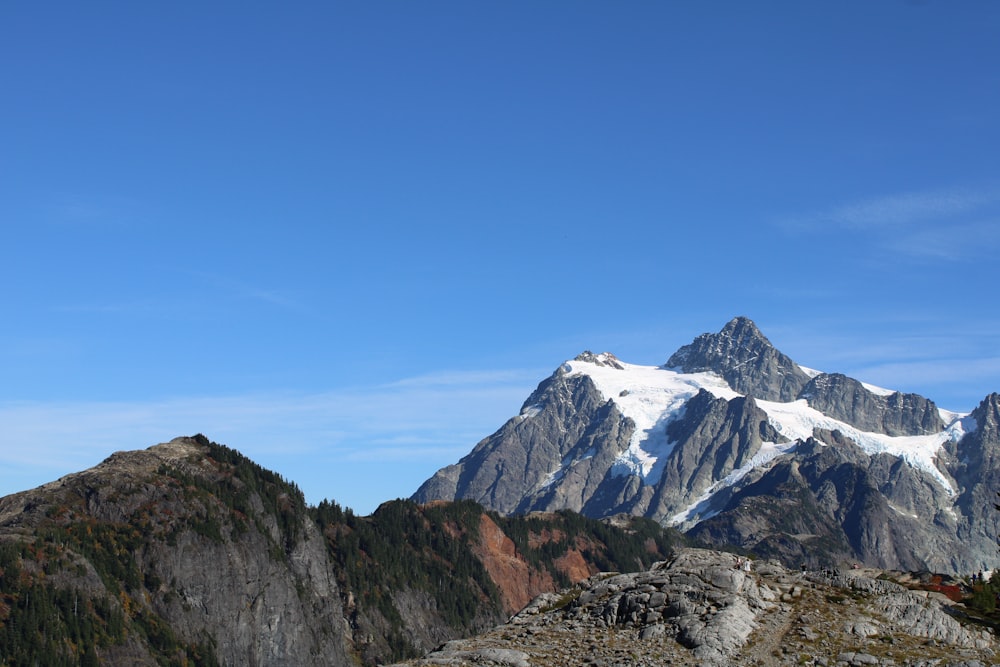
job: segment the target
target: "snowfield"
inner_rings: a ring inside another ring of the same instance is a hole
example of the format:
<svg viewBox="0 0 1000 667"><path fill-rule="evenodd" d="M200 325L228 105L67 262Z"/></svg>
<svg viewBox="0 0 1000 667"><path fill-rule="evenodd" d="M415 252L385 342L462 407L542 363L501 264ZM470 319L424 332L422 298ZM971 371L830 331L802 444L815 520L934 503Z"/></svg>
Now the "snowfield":
<svg viewBox="0 0 1000 667"><path fill-rule="evenodd" d="M646 484L655 485L659 480L666 461L675 444L667 440L666 424L681 415L688 400L703 389L720 398L730 400L742 396L731 389L721 377L713 373L682 373L659 366L643 366L624 363L609 354L596 356L597 362L575 360L566 362L562 369L569 375L585 375L590 377L604 398L612 400L623 414L635 422L636 430L626 451L619 456L612 469L613 475L638 475ZM790 403L756 400L757 405L766 412L773 427L792 442L782 444L766 443L748 465L734 471L711 487L696 503L674 517L673 523L682 523L700 517L699 506L703 508L714 493L733 484L753 469L767 465L776 457L793 449L797 443L810 437L815 429L838 430L854 441L868 454L887 453L901 458L914 467L927 472L950 494L956 493L950 481L935 465L937 454L946 442L955 441L975 429L975 422L965 414L940 411L947 426L942 432L927 435L897 437L867 432L829 417L810 407L804 398ZM865 384L868 390L881 396L890 395L893 391ZM549 479L557 479L562 471L554 471ZM819 373L805 368L808 373Z"/></svg>

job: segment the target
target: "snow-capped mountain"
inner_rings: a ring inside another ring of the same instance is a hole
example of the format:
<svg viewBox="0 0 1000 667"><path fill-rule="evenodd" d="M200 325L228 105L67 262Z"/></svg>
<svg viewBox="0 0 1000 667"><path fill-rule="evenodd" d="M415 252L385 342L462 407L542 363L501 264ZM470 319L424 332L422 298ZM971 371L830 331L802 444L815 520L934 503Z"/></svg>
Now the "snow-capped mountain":
<svg viewBox="0 0 1000 667"><path fill-rule="evenodd" d="M1000 562L995 540L1000 524L992 501L1000 487L999 396L991 394L970 415L945 412L924 397L881 389L838 374L822 373L800 366L774 348L749 318L732 319L718 334L702 334L657 367L630 365L609 354L584 353L564 364L538 386L516 415L457 464L441 469L413 495L417 501L468 498L504 514L571 509L597 518L622 513L651 517L709 543L730 543L787 560L829 563L860 561L883 567L965 572L994 567Z"/></svg>

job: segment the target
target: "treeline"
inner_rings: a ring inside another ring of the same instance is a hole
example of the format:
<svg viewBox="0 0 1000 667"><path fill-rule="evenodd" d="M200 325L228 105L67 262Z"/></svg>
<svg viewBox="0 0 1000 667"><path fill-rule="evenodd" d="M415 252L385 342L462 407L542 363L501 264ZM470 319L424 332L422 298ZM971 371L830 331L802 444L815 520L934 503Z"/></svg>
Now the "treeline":
<svg viewBox="0 0 1000 667"><path fill-rule="evenodd" d="M992 617L994 624L1000 624L1000 614L998 614L998 600L1000 600L1000 572L995 572L986 581L980 574L978 579L971 584L972 592L966 601L966 605L987 616Z"/></svg>

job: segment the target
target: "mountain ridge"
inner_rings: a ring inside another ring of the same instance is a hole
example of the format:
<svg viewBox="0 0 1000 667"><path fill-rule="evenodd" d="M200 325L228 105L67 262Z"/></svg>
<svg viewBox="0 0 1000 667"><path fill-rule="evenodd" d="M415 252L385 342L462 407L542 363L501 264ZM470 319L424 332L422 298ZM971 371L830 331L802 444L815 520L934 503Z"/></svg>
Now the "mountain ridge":
<svg viewBox="0 0 1000 667"><path fill-rule="evenodd" d="M835 556L887 568L913 563L952 572L980 570L996 561L990 532L999 527L996 518L973 505L983 497L984 484L1000 476L990 454L987 468L967 464L1000 447L996 433L977 434L976 413L987 409L988 396L972 413L950 413L923 396L882 389L839 374L805 369L777 350L748 317L732 318L720 332L702 334L670 356L663 367L635 366L607 353L586 352L559 366L524 402L521 411L459 461L430 477L412 497L416 500L469 498L504 514L567 508L596 518L624 511L688 530L722 513L725 521L738 522L739 502L751 502L751 487L773 467L807 459L818 446L844 450L845 458L816 458L820 464L858 469L842 478L824 472L804 480L800 490L821 515L810 520L833 531L814 544L787 545L773 556L817 562L834 557L823 553L824 540L851 545ZM908 517L927 517L908 539L903 535L879 548L877 541L851 540L852 520L886 520L882 505L900 522L912 523ZM863 487L837 488L859 474L877 489L866 515L848 512ZM744 549L767 543L761 535L777 530L778 516L740 533ZM927 553L926 544L940 545L943 556Z"/></svg>

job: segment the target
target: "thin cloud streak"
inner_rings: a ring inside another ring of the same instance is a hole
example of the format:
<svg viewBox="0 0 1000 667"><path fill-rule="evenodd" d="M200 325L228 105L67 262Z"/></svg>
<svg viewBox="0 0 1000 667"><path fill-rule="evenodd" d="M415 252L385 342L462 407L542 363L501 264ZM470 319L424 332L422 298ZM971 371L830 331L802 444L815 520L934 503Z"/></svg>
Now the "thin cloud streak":
<svg viewBox="0 0 1000 667"><path fill-rule="evenodd" d="M985 187L979 189L957 188L887 195L845 204L821 211L777 219L774 225L790 234L823 237L823 241L832 239L851 246L850 257L869 269L895 270L904 264L953 264L972 261L984 261L994 255L1000 247L1000 227L994 222L1000 215L1000 187Z"/></svg>
<svg viewBox="0 0 1000 667"><path fill-rule="evenodd" d="M430 462L444 466L513 416L538 379L526 371L444 373L429 387L426 378L405 379L388 386L359 387L315 394L283 393L217 397L187 397L144 402L11 402L0 404L0 423L6 425L0 439L0 468L16 468L20 473L0 474L0 496L21 489L9 485L35 486L67 473L91 467L118 449L141 449L178 436L203 433L211 439L234 447L265 465L274 461L290 479L319 474L314 464L318 456L328 461Z"/></svg>
<svg viewBox="0 0 1000 667"><path fill-rule="evenodd" d="M824 234L850 233L858 236L857 249L869 248L880 262L889 256L917 261L960 261L994 252L1000 245L1000 231L993 221L999 215L1000 187L978 189L960 189L914 192L883 196L847 204L824 211L781 219L775 224L789 233Z"/></svg>
<svg viewBox="0 0 1000 667"><path fill-rule="evenodd" d="M452 463L456 461L467 453L469 448L455 447L411 446L398 446L396 447L381 447L376 449L360 450L348 453L344 459L351 461L381 461L388 457L396 461L418 461L430 458L436 458Z"/></svg>
<svg viewBox="0 0 1000 667"><path fill-rule="evenodd" d="M288 294L280 290L264 288L246 282L239 279L198 269L181 269L180 273L190 276L204 285L206 292L220 294L229 299L235 299L256 301L289 311L308 312L309 308Z"/></svg>
<svg viewBox="0 0 1000 667"><path fill-rule="evenodd" d="M992 221L952 225L947 227L935 226L922 229L886 240L886 246L896 253L914 258L948 261L959 261L972 256L981 256L995 253L1000 245L1000 222Z"/></svg>
<svg viewBox="0 0 1000 667"><path fill-rule="evenodd" d="M383 385L387 388L415 388L482 385L491 386L499 384L530 382L544 376L545 372L538 369L516 369L514 370L484 371L459 371L432 373L400 380Z"/></svg>
<svg viewBox="0 0 1000 667"><path fill-rule="evenodd" d="M996 202L1000 197L995 191L976 192L963 190L917 193L908 193L886 196L843 206L817 218L819 222L860 229L885 228L896 229L928 221L951 218Z"/></svg>
<svg viewBox="0 0 1000 667"><path fill-rule="evenodd" d="M119 195L52 193L37 206L43 219L57 225L87 229L124 229L142 226L152 212L146 203L131 197Z"/></svg>

